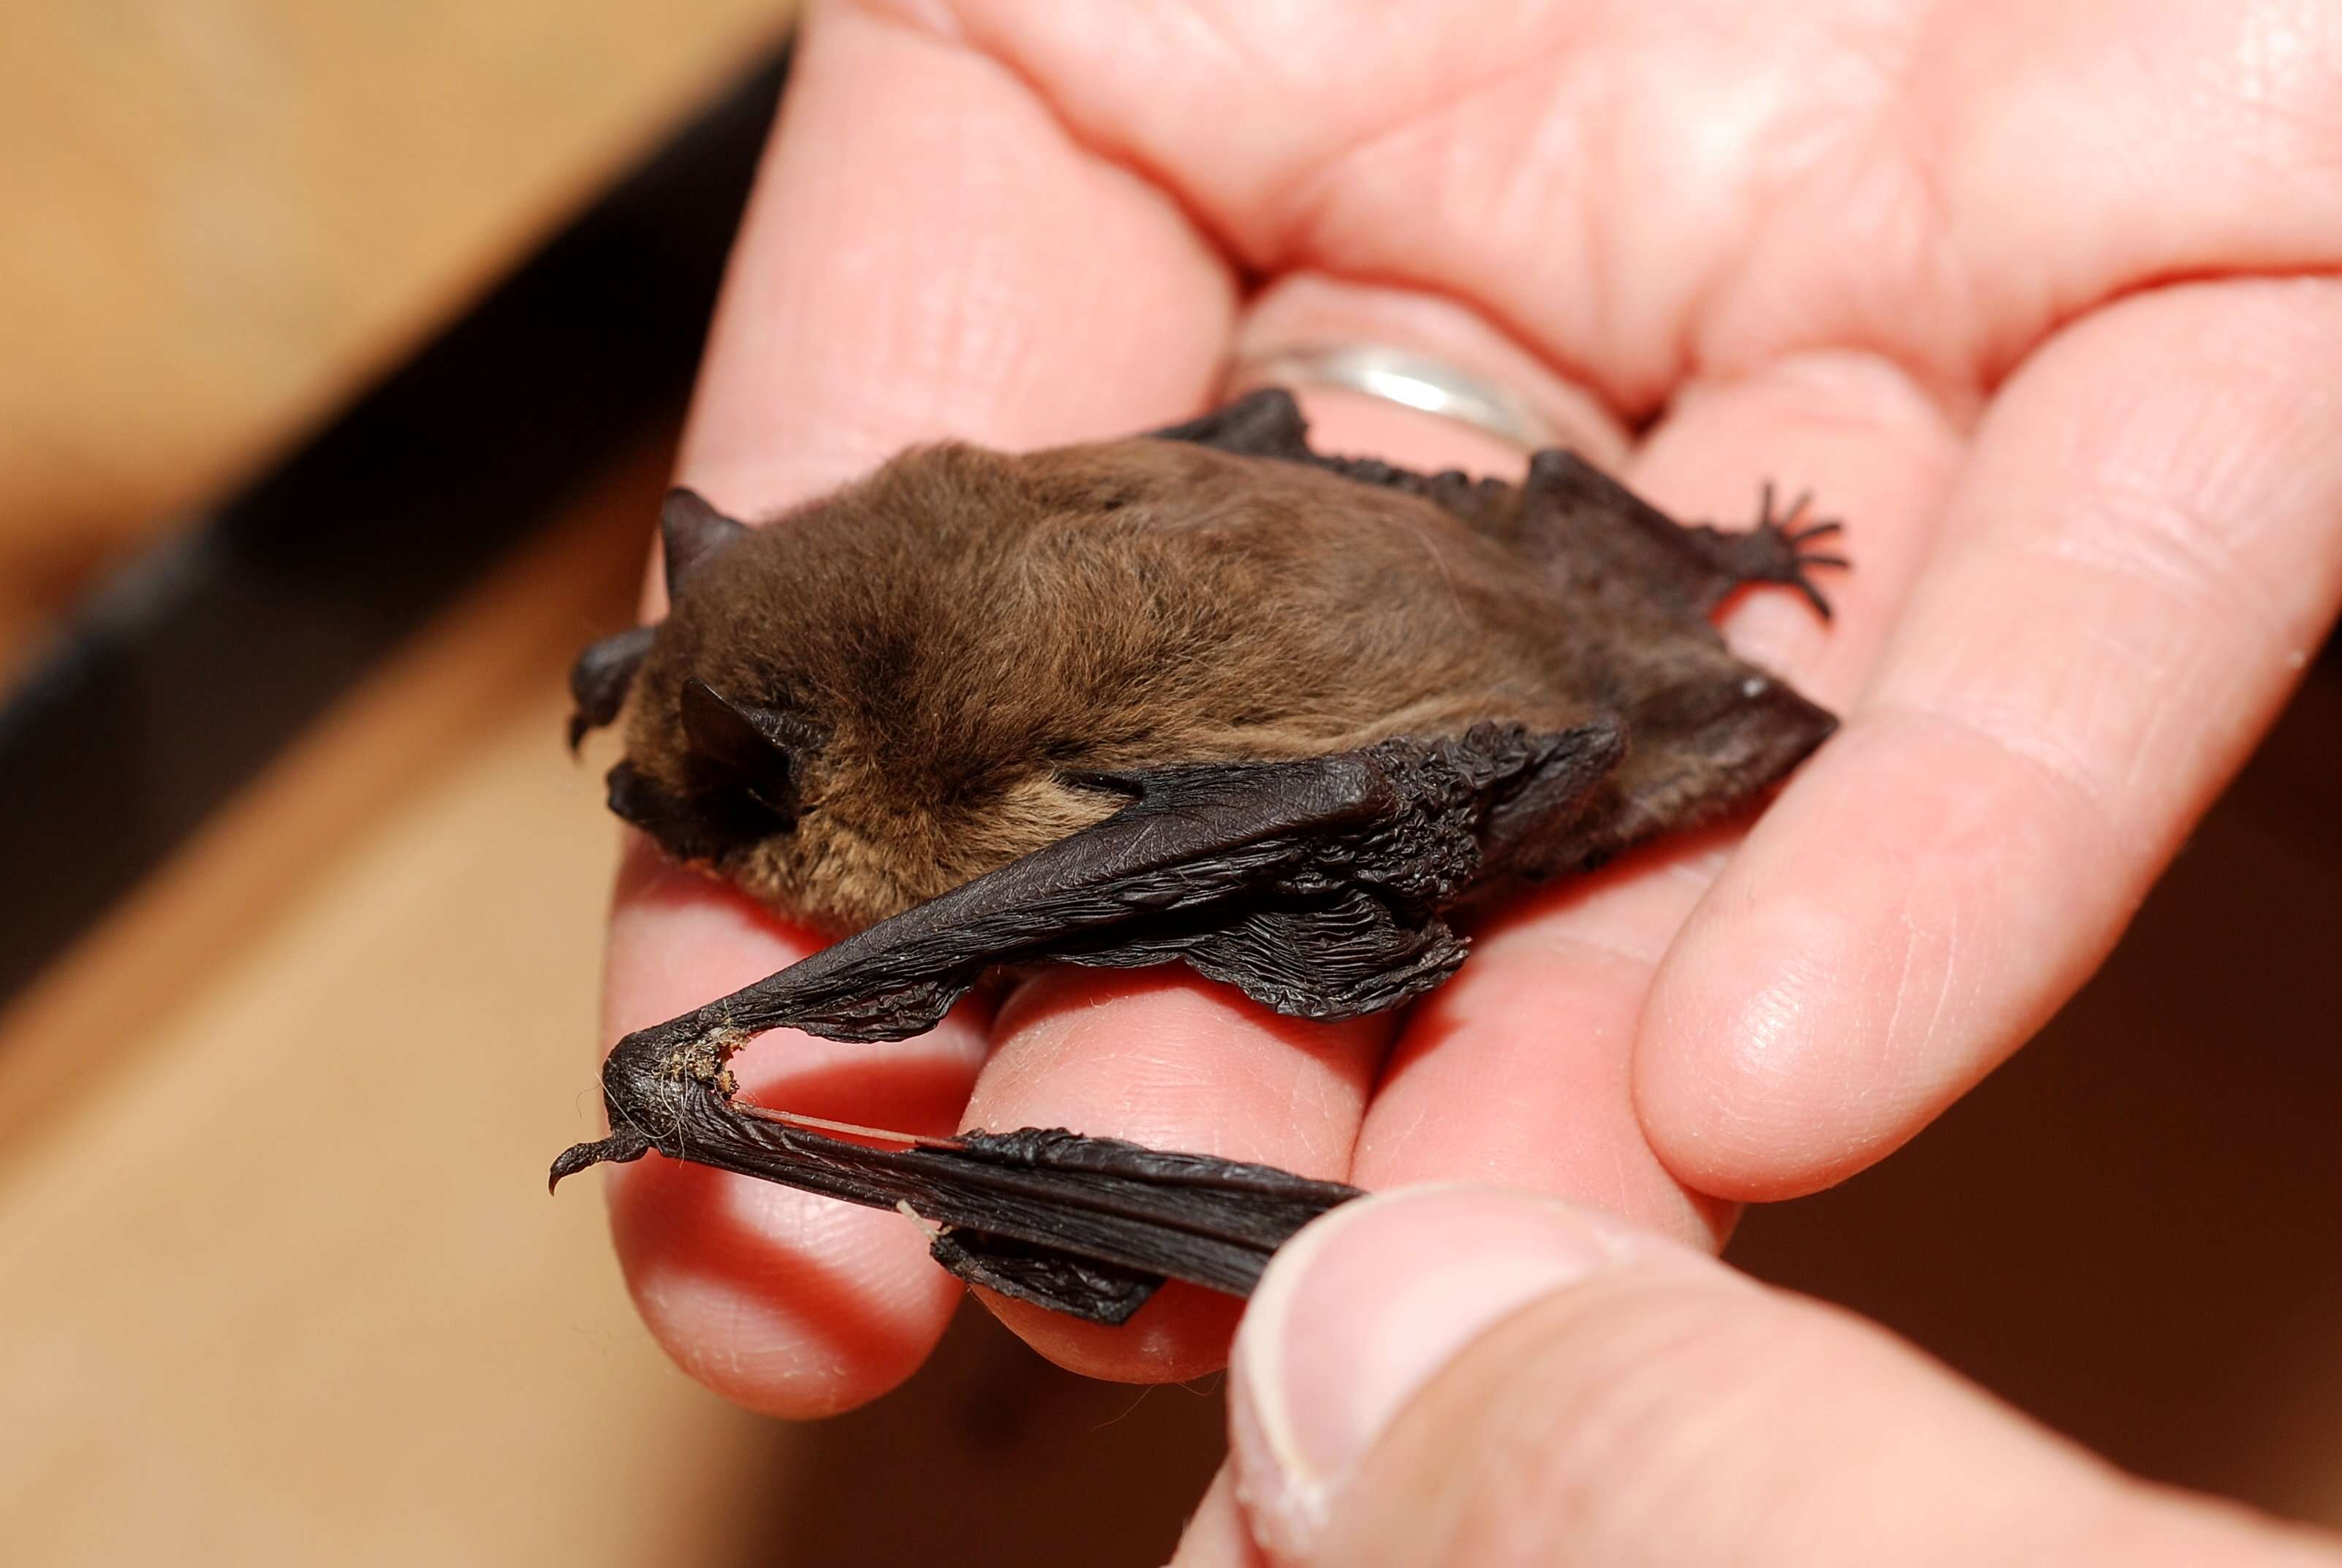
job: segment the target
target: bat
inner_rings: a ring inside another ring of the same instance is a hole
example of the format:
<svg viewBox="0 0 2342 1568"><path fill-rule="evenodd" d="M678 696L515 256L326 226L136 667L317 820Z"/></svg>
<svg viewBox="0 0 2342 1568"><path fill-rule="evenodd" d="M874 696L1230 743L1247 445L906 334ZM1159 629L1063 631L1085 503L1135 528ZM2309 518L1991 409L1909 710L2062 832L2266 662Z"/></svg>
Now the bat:
<svg viewBox="0 0 2342 1568"><path fill-rule="evenodd" d="M1178 962L1285 1014L1332 1021L1401 1005L1444 982L1467 955L1452 921L1509 887L1586 870L1654 837L1746 807L1828 737L1834 716L1726 648L1708 616L1740 584L1783 584L1829 615L1811 572L1847 562L1809 547L1841 526L1764 503L1748 530L1680 524L1567 450L1539 451L1517 484L1316 454L1290 394L1270 388L1153 434L1014 455L953 443L910 449L860 481L756 529L676 489L660 517L670 614L589 646L573 670L570 743L623 718L626 755L608 774L608 805L665 850L840 940L763 981L620 1041L603 1073L611 1135L561 1154L551 1178L653 1151L920 1217L945 1267L1009 1295L1100 1321L1121 1322L1167 1276L1243 1294L1286 1235L1356 1191L1272 1169L1047 1130L913 1140L815 1122L739 1102L726 1059L754 1035L785 1026L856 1042L920 1034L990 972L1044 962L1126 968Z"/></svg>

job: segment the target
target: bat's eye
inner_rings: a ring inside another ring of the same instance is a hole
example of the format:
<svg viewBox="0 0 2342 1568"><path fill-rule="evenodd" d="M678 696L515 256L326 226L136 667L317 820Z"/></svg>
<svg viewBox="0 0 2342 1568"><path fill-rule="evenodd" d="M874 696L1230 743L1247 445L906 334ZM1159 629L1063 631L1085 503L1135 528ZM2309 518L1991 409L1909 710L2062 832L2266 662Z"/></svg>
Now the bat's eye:
<svg viewBox="0 0 2342 1568"><path fill-rule="evenodd" d="M796 758L789 742L802 724L793 716L733 702L697 678L685 681L679 701L681 723L692 755L712 784L776 818L783 828L794 825L798 807Z"/></svg>

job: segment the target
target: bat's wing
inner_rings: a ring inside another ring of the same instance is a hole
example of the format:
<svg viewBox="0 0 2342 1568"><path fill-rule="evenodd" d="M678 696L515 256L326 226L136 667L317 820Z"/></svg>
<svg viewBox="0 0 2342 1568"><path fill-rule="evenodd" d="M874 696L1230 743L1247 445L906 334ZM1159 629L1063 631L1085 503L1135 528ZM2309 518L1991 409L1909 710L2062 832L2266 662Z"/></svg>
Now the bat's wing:
<svg viewBox="0 0 2342 1568"><path fill-rule="evenodd" d="M1290 392L1278 386L1256 390L1196 419L1149 433L1156 439L1188 442L1236 454L1306 464L1364 483L1424 497L1439 504L1476 530L1507 540L1516 532L1522 513L1519 486L1495 478L1475 478L1457 469L1426 474L1371 458L1356 458L1318 454L1308 444L1306 423Z"/></svg>
<svg viewBox="0 0 2342 1568"><path fill-rule="evenodd" d="M1306 443L1306 424L1291 393L1281 387L1267 387L1249 393L1192 420L1146 433L1155 439L1190 443L1237 454L1308 463L1322 462Z"/></svg>
<svg viewBox="0 0 2342 1568"><path fill-rule="evenodd" d="M1306 1179L1272 1167L1154 1149L1056 1129L970 1134L887 1146L838 1136L786 1116L744 1114L711 1094L676 1096L667 1138L696 1161L866 1206L904 1210L929 1229L931 1255L960 1277L1035 1304L1112 1324L1125 1321L1169 1276L1238 1295L1248 1293L1275 1249L1310 1220L1359 1193L1347 1184Z"/></svg>
<svg viewBox="0 0 2342 1568"><path fill-rule="evenodd" d="M1192 421L1150 433L1157 439L1186 441L1236 454L1306 464L1364 483L1428 498L1475 529L1535 555L1574 559L1595 572L1631 577L1681 605L1687 616L1702 616L1742 584L1776 584L1797 588L1826 619L1831 609L1808 574L1815 568L1847 566L1845 558L1808 550L1813 542L1841 531L1836 521L1804 523L1804 498L1776 517L1768 484L1755 525L1737 532L1678 523L1586 460L1562 447L1540 450L1519 484L1450 470L1426 474L1377 460L1326 455L1310 449L1305 420L1289 392L1275 387L1256 391Z"/></svg>
<svg viewBox="0 0 2342 1568"><path fill-rule="evenodd" d="M1606 719L1555 734L1490 724L1450 739L1392 739L1366 749L1296 761L1190 764L1084 779L1135 797L1114 816L817 953L676 1023L712 1039L791 1027L841 1040L897 1039L926 1031L990 967L1037 960L1131 968L1179 960L1287 1014L1333 1020L1396 1006L1442 981L1462 961L1463 944L1438 915L1479 874L1486 834L1506 831L1525 799L1546 815L1585 795L1617 763L1625 746L1620 726Z"/></svg>
<svg viewBox="0 0 2342 1568"><path fill-rule="evenodd" d="M897 1039L928 1029L988 968L1037 960L1129 968L1178 960L1288 1014L1331 1020L1396 1006L1440 983L1463 961L1466 945L1440 914L1523 839L1586 802L1624 754L1621 726L1599 721L1550 734L1491 724L1440 740L1395 739L1360 750L1299 761L1182 765L1085 780L1133 796L1115 816L842 942L728 997L623 1040L604 1068L612 1137L564 1154L554 1179L602 1160L636 1158L649 1150L826 1192L792 1150L776 1164L774 1127L730 1106L724 1062L739 1044L767 1030L790 1026L836 1039ZM1229 1279L1152 1242L1140 1254L1109 1253L1042 1225L1012 1230L949 1215L905 1195L920 1216L966 1229L938 1253L968 1276L1038 1299L1103 1300L1079 1270L1103 1266L1129 1287L1134 1265L1227 1290ZM1132 1196L1120 1213L1170 1223L1194 1197L1191 1181L1176 1186L1170 1219ZM897 1196L838 1189L834 1195L893 1204ZM1159 1170L1133 1177L1145 1191L1163 1185Z"/></svg>

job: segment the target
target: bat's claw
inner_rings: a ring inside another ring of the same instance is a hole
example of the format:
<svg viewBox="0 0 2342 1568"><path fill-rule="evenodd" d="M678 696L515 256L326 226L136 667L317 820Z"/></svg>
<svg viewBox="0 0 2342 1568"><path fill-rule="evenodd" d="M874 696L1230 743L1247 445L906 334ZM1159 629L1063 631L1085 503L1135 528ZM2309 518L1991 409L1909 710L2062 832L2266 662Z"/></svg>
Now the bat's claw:
<svg viewBox="0 0 2342 1568"><path fill-rule="evenodd" d="M629 1163L641 1158L654 1147L649 1138L631 1128L620 1128L603 1140L575 1144L562 1153L552 1164L548 1180L548 1192L553 1192L563 1179L593 1165L605 1163Z"/></svg>
<svg viewBox="0 0 2342 1568"><path fill-rule="evenodd" d="M1800 546L1817 538L1844 532L1845 525L1841 520L1827 519L1792 532L1784 531L1789 544Z"/></svg>
<svg viewBox="0 0 2342 1568"><path fill-rule="evenodd" d="M1822 519L1800 524L1812 500L1810 493L1802 493L1785 513L1775 514L1775 488L1768 481L1762 488L1759 518L1745 532L1731 533L1702 528L1695 531L1731 587L1745 584L1775 584L1796 588L1826 621L1832 617L1832 606L1809 575L1815 569L1845 569L1851 565L1847 556L1807 549L1813 542L1846 531L1842 520Z"/></svg>

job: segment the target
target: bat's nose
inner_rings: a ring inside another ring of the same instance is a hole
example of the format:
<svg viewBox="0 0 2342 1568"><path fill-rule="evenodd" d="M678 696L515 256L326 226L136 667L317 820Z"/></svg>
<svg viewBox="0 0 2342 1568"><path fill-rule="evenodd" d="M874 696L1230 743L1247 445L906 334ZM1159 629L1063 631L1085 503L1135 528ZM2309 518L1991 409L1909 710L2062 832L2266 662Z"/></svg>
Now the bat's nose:
<svg viewBox="0 0 2342 1568"><path fill-rule="evenodd" d="M647 831L656 828L662 815L660 792L641 776L630 762L622 762L612 767L606 777L607 809L625 821Z"/></svg>

